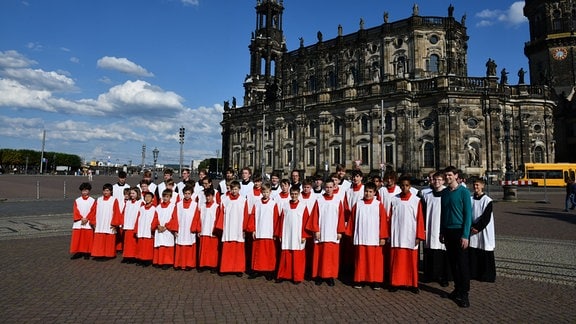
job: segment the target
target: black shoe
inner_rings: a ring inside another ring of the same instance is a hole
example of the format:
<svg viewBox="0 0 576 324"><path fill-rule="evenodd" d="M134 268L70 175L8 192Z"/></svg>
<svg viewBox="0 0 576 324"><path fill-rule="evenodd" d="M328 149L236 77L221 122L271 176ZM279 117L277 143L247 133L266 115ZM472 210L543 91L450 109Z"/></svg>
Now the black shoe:
<svg viewBox="0 0 576 324"><path fill-rule="evenodd" d="M259 274L254 272L250 274L249 273L248 279L252 280L258 278L259 276Z"/></svg>
<svg viewBox="0 0 576 324"><path fill-rule="evenodd" d="M333 278L330 278L325 281L327 281L327 285L331 287L333 287L335 284L335 282Z"/></svg>
<svg viewBox="0 0 576 324"><path fill-rule="evenodd" d="M167 270L171 268L173 266L169 265L164 265L160 268L163 270Z"/></svg>
<svg viewBox="0 0 576 324"><path fill-rule="evenodd" d="M210 269L210 273L213 274L217 273L217 270L215 269Z"/></svg>
<svg viewBox="0 0 576 324"><path fill-rule="evenodd" d="M76 253L69 258L72 260L78 259L83 257L83 254L81 253Z"/></svg>
<svg viewBox="0 0 576 324"><path fill-rule="evenodd" d="M440 286L443 287L447 287L449 286L449 282L448 281L444 281L444 280L440 282Z"/></svg>
<svg viewBox="0 0 576 324"><path fill-rule="evenodd" d="M90 258L90 254L89 253L85 253L83 256L85 260L91 259Z"/></svg>
<svg viewBox="0 0 576 324"><path fill-rule="evenodd" d="M121 261L121 263L129 263L129 260L127 258L123 258Z"/></svg>
<svg viewBox="0 0 576 324"><path fill-rule="evenodd" d="M470 305L468 297L464 296L465 297L460 297L455 299L456 304L460 307L462 308L466 308L470 307Z"/></svg>
<svg viewBox="0 0 576 324"><path fill-rule="evenodd" d="M456 300L458 298L458 294L456 290L453 291L447 295L448 298L452 300Z"/></svg>
<svg viewBox="0 0 576 324"><path fill-rule="evenodd" d="M381 289L379 284L377 283L371 283L370 286L373 290L379 290Z"/></svg>
<svg viewBox="0 0 576 324"><path fill-rule="evenodd" d="M393 286L392 286L388 288L388 291L391 292L397 292L398 290L398 288Z"/></svg>
<svg viewBox="0 0 576 324"><path fill-rule="evenodd" d="M267 273L266 275L265 273L265 278L267 281L271 281L274 277L272 273Z"/></svg>
<svg viewBox="0 0 576 324"><path fill-rule="evenodd" d="M419 288L417 287L411 287L409 288L410 292L412 292L414 294L419 294L420 292Z"/></svg>
<svg viewBox="0 0 576 324"><path fill-rule="evenodd" d="M236 276L240 278L241 277L243 276L243 273L236 273Z"/></svg>
<svg viewBox="0 0 576 324"><path fill-rule="evenodd" d="M322 281L323 282L321 278L316 278L315 281L315 285L319 286L322 285Z"/></svg>
<svg viewBox="0 0 576 324"><path fill-rule="evenodd" d="M277 280L276 278L274 282L277 283L281 283L285 280L283 279L277 278Z"/></svg>

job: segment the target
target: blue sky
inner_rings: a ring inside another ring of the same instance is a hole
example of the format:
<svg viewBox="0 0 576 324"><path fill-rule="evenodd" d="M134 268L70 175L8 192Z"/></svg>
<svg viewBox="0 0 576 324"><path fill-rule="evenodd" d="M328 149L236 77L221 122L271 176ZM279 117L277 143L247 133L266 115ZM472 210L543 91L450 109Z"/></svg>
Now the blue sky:
<svg viewBox="0 0 576 324"><path fill-rule="evenodd" d="M152 149L157 146L160 151L158 164L179 163L178 128L185 126L184 162L214 157L221 146L220 124L224 101L236 97L240 107L243 96L243 82L249 70L249 46L251 32L255 29L255 0L1 0L0 5L0 148L42 150L42 129L46 129L46 150L76 154L87 160L109 160L113 162L140 164L142 145L147 144L147 165L152 162ZM499 72L504 66L510 73L510 82L516 82L516 72L522 67L528 71L528 61L523 53L524 42L529 40L528 21L522 16L524 1L487 0L483 1L455 0L425 0L418 3L420 16L446 16L448 7L451 3L455 6L454 16L458 19L466 13L469 39L468 50L469 76L485 76L485 61L490 57L496 61ZM283 26L289 51L297 48L302 36L306 45L315 44L317 31L322 31L325 40L336 37L338 24L342 24L344 35L358 31L360 18L364 19L366 29L382 24L384 11L389 12L390 22L411 16L413 2L362 0L351 1L337 0L284 0Z"/></svg>

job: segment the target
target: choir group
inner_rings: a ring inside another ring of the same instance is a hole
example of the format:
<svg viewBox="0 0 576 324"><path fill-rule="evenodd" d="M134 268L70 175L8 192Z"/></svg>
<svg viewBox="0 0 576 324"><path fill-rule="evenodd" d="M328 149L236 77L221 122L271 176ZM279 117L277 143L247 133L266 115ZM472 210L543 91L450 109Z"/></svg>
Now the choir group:
<svg viewBox="0 0 576 324"><path fill-rule="evenodd" d="M421 190L412 187L408 176L397 177L395 171L387 171L383 178L377 175L365 180L361 170L352 170L349 174L340 165L336 172L325 178L317 176L301 181L299 172L294 169L289 179L282 179L280 174L272 173L267 181L252 175L249 168L242 168L236 181L234 169L226 169L226 177L215 188L205 169L199 171L199 182L190 180L190 169L182 170L182 181L175 183L171 170L165 170L163 182L155 185L148 170L137 186L126 185L126 172L119 172L118 184L104 184L101 196L96 199L91 196L91 185L88 181L80 185L81 196L75 200L73 211L74 220L70 250L73 259L109 260L122 253L122 263L133 263L146 267L151 265L163 269L210 271L222 275L231 274L240 277L246 272L250 280L261 276L279 283L287 280L297 284L309 277L318 285L335 286L335 279L349 275L354 288L370 287L377 291L385 284L391 292L402 288L418 294L420 251L421 241L423 249L423 281L434 281L445 287L454 280L454 290L449 296L461 307L469 307L468 294L470 278L490 282L495 281L494 247L494 225L491 199L483 193L484 182L480 179L473 182L474 192L472 196L461 180L461 172L453 167L429 174L430 186Z"/></svg>

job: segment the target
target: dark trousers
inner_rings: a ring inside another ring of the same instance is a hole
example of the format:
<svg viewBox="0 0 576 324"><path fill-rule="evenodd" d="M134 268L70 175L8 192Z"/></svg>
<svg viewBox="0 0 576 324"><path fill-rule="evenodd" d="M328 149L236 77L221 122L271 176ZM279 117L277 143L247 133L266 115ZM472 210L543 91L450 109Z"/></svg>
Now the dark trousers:
<svg viewBox="0 0 576 324"><path fill-rule="evenodd" d="M448 259L454 281L456 295L460 297L467 297L470 287L470 279L469 256L468 249L462 249L460 240L462 236L462 229L446 229L444 232L444 236Z"/></svg>

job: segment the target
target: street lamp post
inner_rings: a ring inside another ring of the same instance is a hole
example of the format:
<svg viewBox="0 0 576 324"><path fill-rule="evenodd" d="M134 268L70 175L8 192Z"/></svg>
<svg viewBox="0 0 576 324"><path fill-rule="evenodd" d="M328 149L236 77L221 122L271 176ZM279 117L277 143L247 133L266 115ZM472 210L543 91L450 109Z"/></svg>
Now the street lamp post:
<svg viewBox="0 0 576 324"><path fill-rule="evenodd" d="M156 180L157 178L156 166L159 153L159 151L156 147L153 151L154 168L154 174Z"/></svg>
<svg viewBox="0 0 576 324"><path fill-rule="evenodd" d="M146 148L146 146L144 143L142 146L142 171L144 171L145 167Z"/></svg>
<svg viewBox="0 0 576 324"><path fill-rule="evenodd" d="M179 171L180 177L182 173L183 157L183 147L185 135L185 129L182 125L179 130L179 135L180 153L179 167Z"/></svg>
<svg viewBox="0 0 576 324"><path fill-rule="evenodd" d="M503 199L509 201L517 201L517 186L512 184L513 176L511 157L510 150L510 142L511 138L510 133L510 121L509 117L505 113L504 118L504 130L505 152L505 167L506 169L504 177L505 177L505 183L503 187Z"/></svg>

